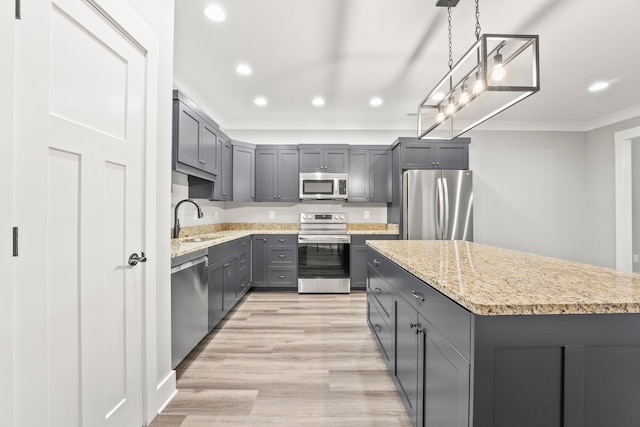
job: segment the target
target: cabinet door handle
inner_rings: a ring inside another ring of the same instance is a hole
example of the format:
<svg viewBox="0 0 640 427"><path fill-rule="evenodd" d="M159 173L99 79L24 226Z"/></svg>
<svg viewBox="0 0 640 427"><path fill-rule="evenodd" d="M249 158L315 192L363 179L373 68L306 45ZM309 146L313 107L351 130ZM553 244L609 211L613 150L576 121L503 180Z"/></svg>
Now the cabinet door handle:
<svg viewBox="0 0 640 427"><path fill-rule="evenodd" d="M379 294L382 292L381 288L375 288L375 292Z"/></svg>
<svg viewBox="0 0 640 427"><path fill-rule="evenodd" d="M419 293L414 292L416 291L411 290L411 293L413 297L421 301L423 301L425 300L423 295Z"/></svg>
<svg viewBox="0 0 640 427"><path fill-rule="evenodd" d="M281 258L285 258L287 256L283 254L281 254L277 255Z"/></svg>
<svg viewBox="0 0 640 427"><path fill-rule="evenodd" d="M246 242L244 242L239 245L244 246L246 245Z"/></svg>
<svg viewBox="0 0 640 427"><path fill-rule="evenodd" d="M198 161L202 164L207 164L207 162L203 160Z"/></svg>
<svg viewBox="0 0 640 427"><path fill-rule="evenodd" d="M279 242L285 242L285 239L279 239Z"/></svg>
<svg viewBox="0 0 640 427"><path fill-rule="evenodd" d="M244 258L243 260L240 260L241 265L242 264L245 263L245 262Z"/></svg>
<svg viewBox="0 0 640 427"><path fill-rule="evenodd" d="M418 324L416 323L411 323L410 326L412 329L415 328L417 328Z"/></svg>
<svg viewBox="0 0 640 427"><path fill-rule="evenodd" d="M263 240L263 242L267 242L267 239L266 238L261 240Z"/></svg>
<svg viewBox="0 0 640 427"><path fill-rule="evenodd" d="M286 277L284 275L280 275L278 276L280 279L284 279Z"/></svg>
<svg viewBox="0 0 640 427"><path fill-rule="evenodd" d="M375 326L374 324L374 327L377 332L381 332L382 331L382 327L380 325L376 324Z"/></svg>
<svg viewBox="0 0 640 427"><path fill-rule="evenodd" d="M377 266L378 266L382 263L376 259L373 259L373 263Z"/></svg>
<svg viewBox="0 0 640 427"><path fill-rule="evenodd" d="M225 267L225 268L230 266L230 263L227 263L222 266Z"/></svg>
<svg viewBox="0 0 640 427"><path fill-rule="evenodd" d="M277 199L277 196L274 195L273 198L276 199Z"/></svg>

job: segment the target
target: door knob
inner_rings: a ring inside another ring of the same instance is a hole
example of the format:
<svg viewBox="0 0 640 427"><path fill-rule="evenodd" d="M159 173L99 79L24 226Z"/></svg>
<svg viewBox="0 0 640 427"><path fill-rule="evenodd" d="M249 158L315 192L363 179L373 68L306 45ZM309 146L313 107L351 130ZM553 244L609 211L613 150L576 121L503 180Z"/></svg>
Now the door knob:
<svg viewBox="0 0 640 427"><path fill-rule="evenodd" d="M139 262L143 263L147 261L147 257L145 255L143 251L139 257L137 253L135 253L131 254L128 260L128 264L132 266L138 265L138 261Z"/></svg>

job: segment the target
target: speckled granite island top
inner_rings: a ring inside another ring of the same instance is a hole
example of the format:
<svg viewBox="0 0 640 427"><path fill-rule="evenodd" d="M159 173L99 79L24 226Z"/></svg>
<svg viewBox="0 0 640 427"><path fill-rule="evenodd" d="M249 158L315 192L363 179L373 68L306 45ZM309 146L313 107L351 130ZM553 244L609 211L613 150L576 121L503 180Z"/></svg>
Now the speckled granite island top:
<svg viewBox="0 0 640 427"><path fill-rule="evenodd" d="M552 314L636 313L640 313L640 275L601 267L463 241L404 241L369 241L368 245L431 286L475 314L486 315Z"/></svg>

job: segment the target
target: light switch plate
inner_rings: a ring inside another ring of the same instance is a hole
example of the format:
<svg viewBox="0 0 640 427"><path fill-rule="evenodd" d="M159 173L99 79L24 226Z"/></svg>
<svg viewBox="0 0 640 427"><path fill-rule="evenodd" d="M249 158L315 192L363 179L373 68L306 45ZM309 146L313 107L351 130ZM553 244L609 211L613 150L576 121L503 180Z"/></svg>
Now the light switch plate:
<svg viewBox="0 0 640 427"><path fill-rule="evenodd" d="M269 211L269 219L274 219L275 217L275 211Z"/></svg>
<svg viewBox="0 0 640 427"><path fill-rule="evenodd" d="M370 218L370 211L364 211L364 218L366 219Z"/></svg>

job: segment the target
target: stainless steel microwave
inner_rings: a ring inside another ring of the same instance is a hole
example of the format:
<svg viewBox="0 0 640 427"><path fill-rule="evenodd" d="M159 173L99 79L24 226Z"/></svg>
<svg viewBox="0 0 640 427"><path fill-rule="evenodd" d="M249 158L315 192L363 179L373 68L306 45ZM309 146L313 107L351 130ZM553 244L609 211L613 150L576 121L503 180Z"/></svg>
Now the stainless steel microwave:
<svg viewBox="0 0 640 427"><path fill-rule="evenodd" d="M299 185L300 191L299 195L301 200L346 200L348 197L348 173L300 173Z"/></svg>

